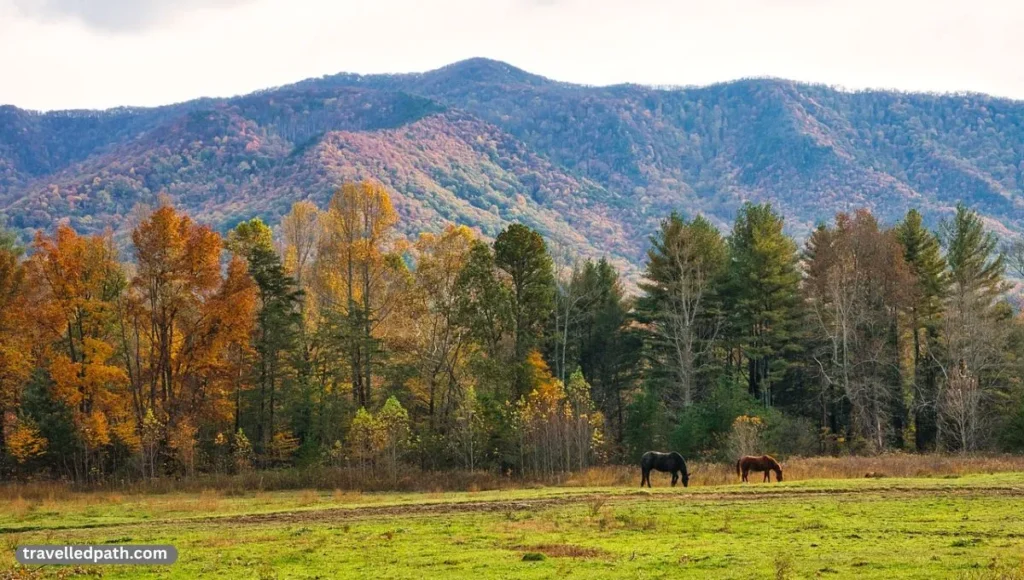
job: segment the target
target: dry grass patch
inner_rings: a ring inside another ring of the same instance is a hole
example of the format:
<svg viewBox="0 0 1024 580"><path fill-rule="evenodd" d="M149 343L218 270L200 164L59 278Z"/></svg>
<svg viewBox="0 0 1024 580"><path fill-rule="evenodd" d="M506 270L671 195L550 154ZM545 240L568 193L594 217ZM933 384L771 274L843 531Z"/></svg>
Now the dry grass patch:
<svg viewBox="0 0 1024 580"><path fill-rule="evenodd" d="M614 487L626 485L639 485L640 474L639 467L616 465L608 465L610 466L593 467L586 470L569 475L561 484L568 487Z"/></svg>
<svg viewBox="0 0 1024 580"><path fill-rule="evenodd" d="M875 456L809 457L780 458L786 481L822 479L952 477L967 475L1024 471L1024 456L1010 455L970 456L930 454L889 453ZM613 465L596 467L568 476L557 484L569 487L626 487L639 485L640 473L638 466ZM693 461L687 463L691 475L690 486L710 486L734 484L739 482L735 463ZM651 477L654 488L670 486L670 475L654 472ZM761 473L755 473L751 478L751 483L761 483Z"/></svg>
<svg viewBox="0 0 1024 580"><path fill-rule="evenodd" d="M333 502L342 503L356 503L360 501L363 495L361 492L348 490L335 489L332 493L331 498Z"/></svg>
<svg viewBox="0 0 1024 580"><path fill-rule="evenodd" d="M76 495L71 486L63 482L34 481L26 483L15 483L0 485L0 501L21 498L38 501L46 499L59 500L66 500Z"/></svg>
<svg viewBox="0 0 1024 580"><path fill-rule="evenodd" d="M199 511L213 513L217 511L220 506L221 493L215 490L203 490L200 494L196 506Z"/></svg>
<svg viewBox="0 0 1024 580"><path fill-rule="evenodd" d="M186 495L178 494L157 498L142 498L141 507L165 513L173 512L184 513L198 513L202 514L215 513L221 506L222 493L216 490L207 489L200 492L196 495Z"/></svg>
<svg viewBox="0 0 1024 580"><path fill-rule="evenodd" d="M34 503L20 496L8 502L7 511L11 514L18 520L22 520L30 514L36 507Z"/></svg>
<svg viewBox="0 0 1024 580"><path fill-rule="evenodd" d="M242 539L230 536L214 536L203 540L200 545L206 548L216 549L231 548L236 546L243 541Z"/></svg>
<svg viewBox="0 0 1024 580"><path fill-rule="evenodd" d="M1024 471L1024 456L1008 455L980 456L965 456L932 454L926 455L891 453L874 456L794 458L781 462L787 479L837 479L875 477L937 477L1006 472Z"/></svg>
<svg viewBox="0 0 1024 580"><path fill-rule="evenodd" d="M541 518L531 518L512 521L507 522L503 524L503 529L510 532L548 533L552 533L558 531L558 525L553 521Z"/></svg>

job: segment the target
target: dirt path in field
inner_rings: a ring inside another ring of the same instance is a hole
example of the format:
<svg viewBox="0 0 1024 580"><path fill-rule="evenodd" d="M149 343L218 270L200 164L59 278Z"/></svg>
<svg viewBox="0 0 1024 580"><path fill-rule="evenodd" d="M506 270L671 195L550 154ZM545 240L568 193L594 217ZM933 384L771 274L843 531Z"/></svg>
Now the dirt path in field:
<svg viewBox="0 0 1024 580"><path fill-rule="evenodd" d="M902 488L829 491L825 490L794 490L751 492L676 494L635 492L599 494L576 494L552 497L511 500L500 499L477 501L433 502L347 508L329 508L242 515L216 516L188 519L188 523L227 525L309 523L317 523L397 516L421 516L475 513L511 513L571 505L594 506L628 502L676 502L680 503L737 502L822 499L850 499L873 495L881 499L928 497L968 497L1003 496L1024 497L1024 489L1009 487L989 487L985 488Z"/></svg>
<svg viewBox="0 0 1024 580"><path fill-rule="evenodd" d="M894 487L885 488L851 488L839 490L815 489L785 489L715 492L650 493L646 491L615 491L607 493L570 492L548 497L513 499L499 498L475 501L456 501L428 500L408 504L370 505L355 507L326 507L253 514L217 515L130 522L92 523L64 526L0 528L0 534L66 530L105 529L122 529L170 525L193 526L228 526L310 524L340 522L393 517L407 517L486 513L510 514L573 505L595 509L610 505L626 503L667 502L698 505L710 503L799 501L832 499L850 501L884 499L911 499L923 497L949 497L964 498L987 497L1024 497L1024 488L1009 486L931 487Z"/></svg>

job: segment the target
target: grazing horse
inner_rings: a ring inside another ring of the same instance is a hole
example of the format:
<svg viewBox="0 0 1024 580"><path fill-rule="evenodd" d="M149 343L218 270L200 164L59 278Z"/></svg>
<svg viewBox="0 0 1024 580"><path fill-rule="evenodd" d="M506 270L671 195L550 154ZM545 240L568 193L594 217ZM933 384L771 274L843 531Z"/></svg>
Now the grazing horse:
<svg viewBox="0 0 1024 580"><path fill-rule="evenodd" d="M766 455L760 456L745 456L737 461L737 475L741 475L743 483L748 481L748 473L751 471L759 472L764 472L764 482L771 482L770 472L774 470L778 482L783 481L783 474L780 464L773 457Z"/></svg>
<svg viewBox="0 0 1024 580"><path fill-rule="evenodd" d="M649 488L651 487L650 478L650 473L652 469L662 472L668 472L672 473L672 480L671 485L675 486L681 475L682 483L684 487L688 487L689 475L684 458L677 452L666 453L653 451L649 451L642 456L640 464L642 472L641 488L646 483Z"/></svg>

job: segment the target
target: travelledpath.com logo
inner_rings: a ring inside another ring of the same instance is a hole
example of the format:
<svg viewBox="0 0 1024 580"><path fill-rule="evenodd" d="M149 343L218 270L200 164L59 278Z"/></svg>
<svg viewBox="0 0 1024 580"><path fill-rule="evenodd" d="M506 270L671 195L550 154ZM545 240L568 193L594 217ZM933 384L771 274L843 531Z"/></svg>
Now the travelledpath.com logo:
<svg viewBox="0 0 1024 580"><path fill-rule="evenodd" d="M175 547L168 545L29 545L17 547L16 560L23 565L43 565L48 564L69 565L114 564L147 565L173 564L177 559L178 553Z"/></svg>

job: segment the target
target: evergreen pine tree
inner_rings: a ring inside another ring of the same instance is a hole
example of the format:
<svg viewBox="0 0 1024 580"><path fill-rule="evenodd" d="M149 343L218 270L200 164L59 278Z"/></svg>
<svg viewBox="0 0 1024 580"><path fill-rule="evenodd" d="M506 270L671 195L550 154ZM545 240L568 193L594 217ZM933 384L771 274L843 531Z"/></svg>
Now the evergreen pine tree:
<svg viewBox="0 0 1024 580"><path fill-rule="evenodd" d="M524 365L528 355L540 342L546 324L553 310L555 284L552 261L543 238L539 233L522 224L513 224L500 233L494 243L495 264L511 277L511 294L515 364L518 368ZM530 387L525 372L518 372L514 385L516 398L528 394Z"/></svg>
<svg viewBox="0 0 1024 580"><path fill-rule="evenodd" d="M727 247L718 230L709 221L699 216L689 222L674 213L663 222L660 230L652 239L641 289L644 293L637 305L637 318L648 326L647 340L656 368L662 371L651 381L670 406L677 409L687 407L698 401L716 362L713 349L721 337L722 317L719 290L727 264Z"/></svg>
<svg viewBox="0 0 1024 580"><path fill-rule="evenodd" d="M939 336L939 320L948 283L945 260L942 256L938 237L924 227L921 214L912 208L896 228L897 238L903 247L905 259L915 279L915 286L909 309L909 324L913 337L913 364L911 409L913 414L915 441L916 448L920 451L931 449L935 446L936 427L935 400L937 390L938 370L929 353L935 353Z"/></svg>
<svg viewBox="0 0 1024 580"><path fill-rule="evenodd" d="M259 307L254 344L257 357L255 373L259 391L259 414L256 425L258 443L265 452L279 429L275 415L278 408L287 405L292 412L290 419L294 431L303 441L313 433L311 400L286 390L290 386L289 357L296 352L301 315L299 310L302 294L296 287L293 279L286 274L281 260L274 247L270 228L257 217L238 225L228 236L228 249L247 260L249 273L256 283L259 294ZM236 395L235 431L240 429L241 401Z"/></svg>
<svg viewBox="0 0 1024 580"><path fill-rule="evenodd" d="M783 232L784 220L769 204L755 205L748 202L740 209L729 240L730 260L725 289L725 311L728 318L730 338L736 349L734 360L738 369L745 366L749 392L768 406L772 405L774 388L784 377L801 350L799 338L800 303L799 296L800 273L797 268L798 259L796 242Z"/></svg>

